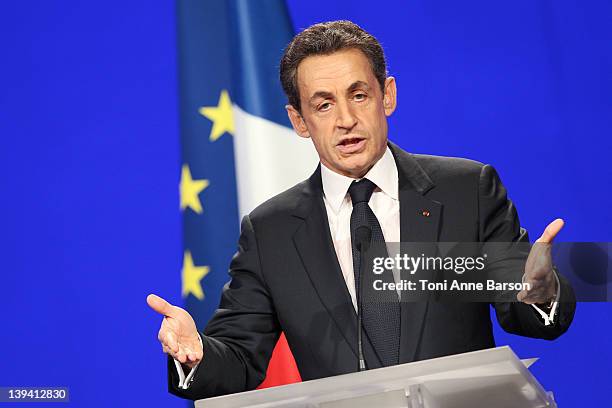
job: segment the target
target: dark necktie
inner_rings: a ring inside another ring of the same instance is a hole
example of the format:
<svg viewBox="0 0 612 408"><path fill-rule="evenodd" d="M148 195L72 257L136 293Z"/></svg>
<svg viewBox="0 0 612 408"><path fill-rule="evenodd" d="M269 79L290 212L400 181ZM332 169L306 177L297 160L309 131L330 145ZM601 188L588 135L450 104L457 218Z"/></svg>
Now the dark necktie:
<svg viewBox="0 0 612 408"><path fill-rule="evenodd" d="M356 247L355 234L358 227L365 224L370 227L372 232L371 239L373 245L372 250L368 252L368 260L375 256L387 256L384 237L383 233L377 218L368 204L376 185L367 178L360 181L354 181L349 188L349 193L353 206L350 225L355 282L358 305L361 304L363 327L382 362L384 366L399 364L400 310L398 297L396 290L375 290L373 286L374 280L380 279L384 282L394 282L392 271L386 270L380 275L375 275L372 271L372 263L366 263L363 280L362 298L359 302L359 288L360 254Z"/></svg>

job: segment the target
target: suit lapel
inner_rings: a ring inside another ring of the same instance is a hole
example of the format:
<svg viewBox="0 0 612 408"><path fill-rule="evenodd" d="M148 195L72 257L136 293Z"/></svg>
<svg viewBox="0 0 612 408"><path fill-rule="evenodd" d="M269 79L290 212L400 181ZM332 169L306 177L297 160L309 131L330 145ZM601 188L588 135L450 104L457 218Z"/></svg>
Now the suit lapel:
<svg viewBox="0 0 612 408"><path fill-rule="evenodd" d="M439 235L439 226L442 208L440 203L425 197L425 193L434 187L434 183L411 155L405 152L393 144L388 144L395 158L398 170L399 182L400 217L400 242L429 243L437 242ZM429 301L424 300L417 302L402 301L400 309L401 317L400 348L400 363L415 361ZM424 253L425 257L435 255L433 245L423 245L418 254Z"/></svg>

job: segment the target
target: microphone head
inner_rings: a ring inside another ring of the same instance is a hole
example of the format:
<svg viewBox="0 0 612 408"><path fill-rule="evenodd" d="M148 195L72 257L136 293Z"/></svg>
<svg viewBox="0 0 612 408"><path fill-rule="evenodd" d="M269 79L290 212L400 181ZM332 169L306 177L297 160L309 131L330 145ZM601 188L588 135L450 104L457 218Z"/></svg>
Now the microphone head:
<svg viewBox="0 0 612 408"><path fill-rule="evenodd" d="M364 252L368 250L371 242L372 231L370 226L366 225L362 225L357 227L355 231L355 235L356 247L359 251Z"/></svg>

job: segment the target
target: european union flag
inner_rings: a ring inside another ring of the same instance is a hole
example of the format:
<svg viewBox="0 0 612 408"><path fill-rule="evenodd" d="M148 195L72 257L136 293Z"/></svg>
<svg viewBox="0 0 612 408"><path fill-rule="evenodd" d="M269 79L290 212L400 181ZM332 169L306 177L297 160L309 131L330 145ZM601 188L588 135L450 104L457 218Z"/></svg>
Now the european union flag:
<svg viewBox="0 0 612 408"><path fill-rule="evenodd" d="M290 128L284 106L286 102L278 78L278 67L282 51L294 33L284 1L211 0L207 1L178 1L178 10L182 170L180 185L183 225L184 257L182 275L183 296L188 310L201 330L217 307L223 285L228 281L228 266L237 244L240 217L265 200L308 177L319 161L310 142L297 137ZM264 386L299 381L299 374L282 336L273 357Z"/></svg>

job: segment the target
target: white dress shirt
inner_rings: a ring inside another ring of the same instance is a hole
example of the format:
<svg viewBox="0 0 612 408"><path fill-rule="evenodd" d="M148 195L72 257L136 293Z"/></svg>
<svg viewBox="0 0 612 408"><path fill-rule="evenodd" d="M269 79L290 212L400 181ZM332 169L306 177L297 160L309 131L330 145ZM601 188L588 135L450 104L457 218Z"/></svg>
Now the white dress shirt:
<svg viewBox="0 0 612 408"><path fill-rule="evenodd" d="M350 185L355 179L338 174L321 163L321 174L325 205L331 234L335 250L345 282L355 309L357 309L350 228L350 221L352 210L352 204L348 191ZM374 191L369 201L369 205L379 222L386 242L400 242L400 220L399 179L398 170L391 152L388 147L383 156L364 176L378 186ZM532 304L544 321L545 325L552 324L560 293L560 286L556 275L558 289L556 299L549 314ZM185 375L179 362L175 359L175 363L179 376L179 388L187 389L191 382L196 366L190 371L189 375ZM393 271L395 280L399 281L397 271Z"/></svg>
<svg viewBox="0 0 612 408"><path fill-rule="evenodd" d="M341 175L329 169L322 163L321 172L325 206L327 213L331 235L336 253L353 305L357 309L350 228L350 220L353 206L348 191L351 184L355 179ZM369 205L379 222L386 242L400 242L400 224L399 179L397 167L391 152L388 147L383 157L363 176L373 182L377 187L370 198Z"/></svg>

